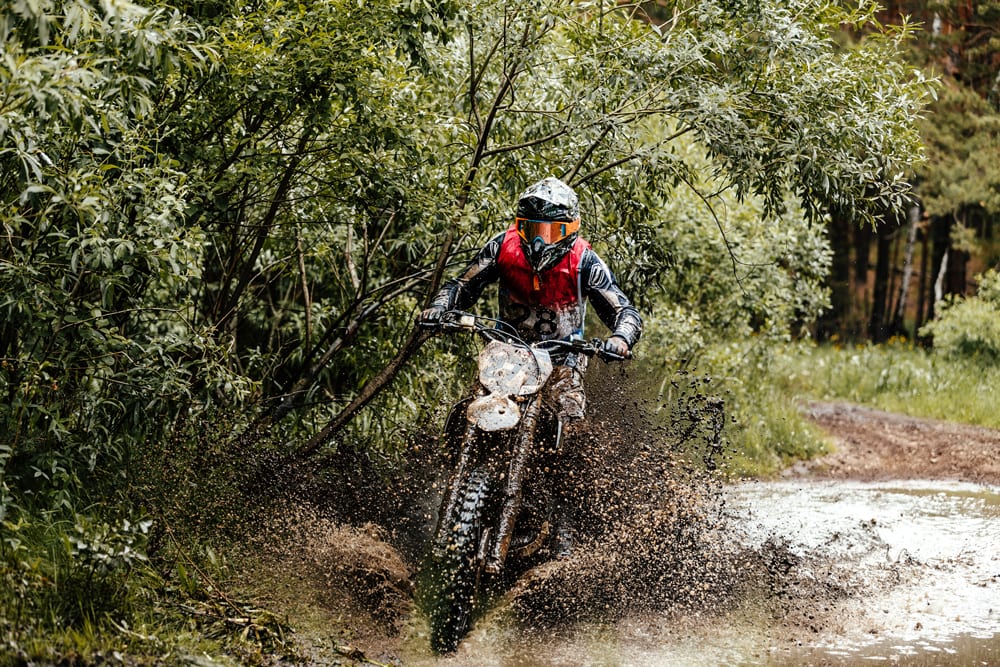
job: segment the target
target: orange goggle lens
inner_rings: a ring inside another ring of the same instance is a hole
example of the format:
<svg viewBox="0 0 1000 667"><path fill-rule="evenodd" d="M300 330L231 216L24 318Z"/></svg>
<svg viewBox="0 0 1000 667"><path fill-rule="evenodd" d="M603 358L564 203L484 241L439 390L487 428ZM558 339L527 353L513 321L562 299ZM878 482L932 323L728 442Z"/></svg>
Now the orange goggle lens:
<svg viewBox="0 0 1000 667"><path fill-rule="evenodd" d="M515 218L516 227L520 237L530 243L539 237L546 245L555 243L565 238L579 229L580 223L579 219L572 221L552 221L534 220L523 218Z"/></svg>

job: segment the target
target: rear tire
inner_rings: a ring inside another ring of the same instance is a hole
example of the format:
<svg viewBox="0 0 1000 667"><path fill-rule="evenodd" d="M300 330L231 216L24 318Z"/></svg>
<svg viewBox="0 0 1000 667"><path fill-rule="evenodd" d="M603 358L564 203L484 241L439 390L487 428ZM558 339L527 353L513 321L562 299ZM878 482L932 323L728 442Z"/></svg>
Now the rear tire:
<svg viewBox="0 0 1000 667"><path fill-rule="evenodd" d="M491 479L484 469L475 469L462 481L453 517L443 517L430 556L427 607L430 624L430 646L436 653L447 653L453 651L471 627L478 593L482 565L477 557L482 530L482 519L490 493Z"/></svg>

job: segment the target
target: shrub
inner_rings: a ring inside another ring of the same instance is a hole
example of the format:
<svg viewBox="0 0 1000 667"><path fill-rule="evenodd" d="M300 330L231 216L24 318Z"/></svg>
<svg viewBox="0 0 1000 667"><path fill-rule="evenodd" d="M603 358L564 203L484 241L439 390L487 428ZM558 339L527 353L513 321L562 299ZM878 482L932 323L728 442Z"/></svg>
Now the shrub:
<svg viewBox="0 0 1000 667"><path fill-rule="evenodd" d="M921 328L920 334L932 337L935 350L948 356L971 358L993 365L1000 362L1000 274L992 269L979 277L980 285L977 296L965 298L953 297L941 304L939 317Z"/></svg>

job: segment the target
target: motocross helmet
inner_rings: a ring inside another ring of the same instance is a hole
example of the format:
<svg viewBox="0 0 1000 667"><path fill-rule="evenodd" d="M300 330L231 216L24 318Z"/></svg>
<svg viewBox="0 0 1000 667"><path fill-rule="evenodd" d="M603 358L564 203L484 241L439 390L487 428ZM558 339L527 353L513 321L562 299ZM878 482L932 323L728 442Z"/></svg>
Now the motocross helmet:
<svg viewBox="0 0 1000 667"><path fill-rule="evenodd" d="M573 189L555 177L548 177L530 186L518 199L515 222L523 249L530 265L538 273L555 265L568 253L577 238L580 225L579 204L578 198Z"/></svg>

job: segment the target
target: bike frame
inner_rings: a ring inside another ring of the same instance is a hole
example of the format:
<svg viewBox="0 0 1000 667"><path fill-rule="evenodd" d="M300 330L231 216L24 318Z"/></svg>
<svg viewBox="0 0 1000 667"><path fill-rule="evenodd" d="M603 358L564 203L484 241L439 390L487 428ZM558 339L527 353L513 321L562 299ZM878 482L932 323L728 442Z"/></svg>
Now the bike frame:
<svg viewBox="0 0 1000 667"><path fill-rule="evenodd" d="M444 524L446 518L454 515L463 478L475 467L485 465L496 473L493 478L503 480L502 490L498 494L499 512L495 513L496 520L484 526L477 552L477 559L481 571L494 575L502 571L507 561L517 520L522 508L525 483L532 454L536 445L537 433L543 410L542 399L544 386L536 392L519 399L521 417L516 427L509 430L486 432L480 429L475 422L465 418L466 411L473 401L490 393L478 382L475 393L453 406L446 421L445 432L449 438L458 436L459 422L463 422L458 459L445 492L446 501L442 506L435 540L440 541L451 527ZM571 351L589 355L600 354L599 341L578 341L562 345ZM561 419L555 418L554 446L557 451L561 443L563 425ZM459 326L454 326L452 330L485 331L475 328L475 316L469 316L473 323L466 322Z"/></svg>

